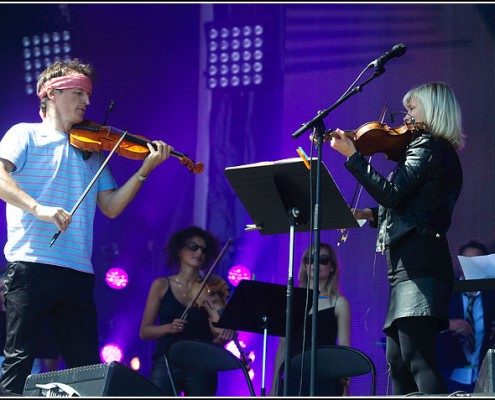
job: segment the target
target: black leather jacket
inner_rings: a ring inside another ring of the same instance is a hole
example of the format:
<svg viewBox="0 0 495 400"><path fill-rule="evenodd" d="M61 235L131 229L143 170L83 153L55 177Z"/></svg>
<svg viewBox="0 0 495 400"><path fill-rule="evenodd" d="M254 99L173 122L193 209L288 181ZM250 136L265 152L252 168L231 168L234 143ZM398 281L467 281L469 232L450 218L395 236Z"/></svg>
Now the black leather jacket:
<svg viewBox="0 0 495 400"><path fill-rule="evenodd" d="M381 251L391 246L410 231L416 229L421 233L439 237L445 235L450 226L453 209L460 194L463 180L462 170L459 158L455 149L447 140L434 137L428 133L424 133L410 143L399 161L390 181L385 178L374 169L361 154L357 152L346 161L345 166L365 189L381 206L377 209L373 209L375 220L375 226L380 227L377 242L377 251Z"/></svg>

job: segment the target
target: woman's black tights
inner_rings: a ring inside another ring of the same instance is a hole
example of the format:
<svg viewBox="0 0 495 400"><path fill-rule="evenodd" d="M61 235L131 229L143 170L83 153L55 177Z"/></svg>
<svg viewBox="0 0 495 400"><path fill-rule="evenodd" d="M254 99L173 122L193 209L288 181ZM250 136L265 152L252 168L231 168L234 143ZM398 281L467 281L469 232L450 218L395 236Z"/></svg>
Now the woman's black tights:
<svg viewBox="0 0 495 400"><path fill-rule="evenodd" d="M436 394L447 393L447 387L438 367L435 355L435 346L438 329L438 319L431 317L409 317L397 319L386 332L386 359L389 364L393 390L393 395L404 395L418 392L426 394Z"/></svg>

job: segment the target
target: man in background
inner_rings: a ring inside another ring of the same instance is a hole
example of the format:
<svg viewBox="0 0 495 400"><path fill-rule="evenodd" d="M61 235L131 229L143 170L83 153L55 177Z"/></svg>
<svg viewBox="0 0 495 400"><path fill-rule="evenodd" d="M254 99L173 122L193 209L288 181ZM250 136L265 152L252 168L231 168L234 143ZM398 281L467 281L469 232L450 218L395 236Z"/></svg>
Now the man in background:
<svg viewBox="0 0 495 400"><path fill-rule="evenodd" d="M449 393L460 391L472 394L477 379L480 367L489 348L493 347L495 340L495 290L472 292L453 292L449 306L449 328L439 334L437 342L437 357L448 387ZM458 254L467 257L483 256L488 254L486 247L480 242L473 240L460 247ZM457 271L456 279L465 279L462 271ZM472 313L472 318L468 314L468 307Z"/></svg>

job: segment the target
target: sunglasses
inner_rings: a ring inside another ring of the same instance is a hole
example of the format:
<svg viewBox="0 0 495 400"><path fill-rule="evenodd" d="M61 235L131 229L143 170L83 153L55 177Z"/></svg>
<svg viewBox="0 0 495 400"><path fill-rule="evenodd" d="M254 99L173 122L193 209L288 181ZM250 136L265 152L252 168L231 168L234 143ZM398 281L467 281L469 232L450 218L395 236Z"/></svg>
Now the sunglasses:
<svg viewBox="0 0 495 400"><path fill-rule="evenodd" d="M192 251L196 251L199 249L201 249L202 253L206 253L207 247L208 246L202 245L201 245L195 242L189 241L184 244L184 247Z"/></svg>
<svg viewBox="0 0 495 400"><path fill-rule="evenodd" d="M319 257L319 264L322 265L328 265L330 262L330 256L326 254L320 254ZM312 264L313 262L313 257L309 257L311 256L309 254L304 257L304 262L307 264Z"/></svg>

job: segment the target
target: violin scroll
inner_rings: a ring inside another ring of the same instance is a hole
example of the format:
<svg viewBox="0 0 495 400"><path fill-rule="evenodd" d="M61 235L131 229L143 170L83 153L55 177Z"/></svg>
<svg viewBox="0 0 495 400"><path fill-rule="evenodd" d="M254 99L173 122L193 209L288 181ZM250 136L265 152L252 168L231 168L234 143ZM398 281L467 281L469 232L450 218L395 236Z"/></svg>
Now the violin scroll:
<svg viewBox="0 0 495 400"><path fill-rule="evenodd" d="M203 163L199 162L198 161L195 165L194 161L184 154L179 153L175 152L177 154L172 154L179 158L180 162L188 168L190 172L194 173L195 174L199 174L203 172L205 167Z"/></svg>

